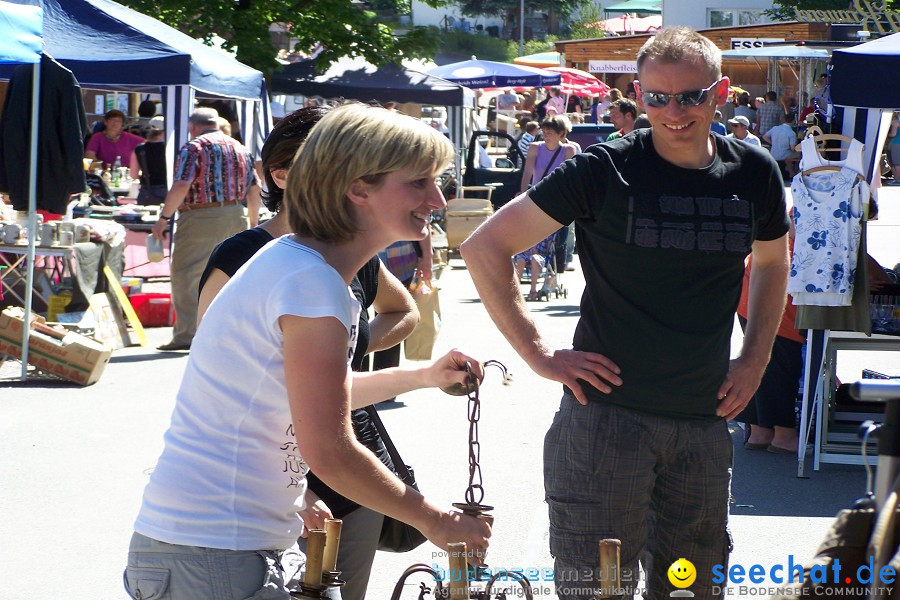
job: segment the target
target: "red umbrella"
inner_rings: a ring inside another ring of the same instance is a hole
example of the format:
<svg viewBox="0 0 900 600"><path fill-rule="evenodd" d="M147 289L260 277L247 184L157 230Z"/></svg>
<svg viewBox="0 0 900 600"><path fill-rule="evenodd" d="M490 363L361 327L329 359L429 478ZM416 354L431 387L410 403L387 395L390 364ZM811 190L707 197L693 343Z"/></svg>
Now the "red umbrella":
<svg viewBox="0 0 900 600"><path fill-rule="evenodd" d="M610 89L608 85L598 79L593 75L587 72L573 68L557 66L558 67L549 67L545 70L561 73L562 79L559 87L562 93L566 95L573 95L585 97L594 97L608 93Z"/></svg>

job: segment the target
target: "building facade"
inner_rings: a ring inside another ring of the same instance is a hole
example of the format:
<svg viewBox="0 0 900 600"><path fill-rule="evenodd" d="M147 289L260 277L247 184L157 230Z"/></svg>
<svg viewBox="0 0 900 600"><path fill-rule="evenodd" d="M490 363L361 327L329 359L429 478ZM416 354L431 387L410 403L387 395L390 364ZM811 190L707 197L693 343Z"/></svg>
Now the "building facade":
<svg viewBox="0 0 900 600"><path fill-rule="evenodd" d="M773 8L773 0L662 0L662 6L663 26L686 25L698 30L716 27L733 27L769 23L771 19L765 15L764 11Z"/></svg>

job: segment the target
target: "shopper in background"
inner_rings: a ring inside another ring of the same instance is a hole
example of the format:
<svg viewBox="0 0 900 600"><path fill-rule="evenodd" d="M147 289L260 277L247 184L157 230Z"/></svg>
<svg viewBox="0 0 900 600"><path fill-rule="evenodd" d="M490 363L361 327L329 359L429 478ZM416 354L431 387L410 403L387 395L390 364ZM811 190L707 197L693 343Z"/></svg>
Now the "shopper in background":
<svg viewBox="0 0 900 600"><path fill-rule="evenodd" d="M129 163L133 151L136 146L144 142L144 138L138 135L124 131L125 115L122 111L114 109L107 112L104 116L104 129L92 135L86 146L84 157L99 160L110 166L114 165L117 159L124 165Z"/></svg>
<svg viewBox="0 0 900 600"><path fill-rule="evenodd" d="M209 108L198 108L189 116L189 131L192 139L182 147L176 160L172 185L160 210L160 217L153 227L152 235L162 241L171 218L177 213L171 261L172 299L176 314L172 339L157 348L162 351L189 350L196 330L199 280L212 250L220 241L257 224L259 213L259 186L252 156L244 146L219 130L216 110Z"/></svg>

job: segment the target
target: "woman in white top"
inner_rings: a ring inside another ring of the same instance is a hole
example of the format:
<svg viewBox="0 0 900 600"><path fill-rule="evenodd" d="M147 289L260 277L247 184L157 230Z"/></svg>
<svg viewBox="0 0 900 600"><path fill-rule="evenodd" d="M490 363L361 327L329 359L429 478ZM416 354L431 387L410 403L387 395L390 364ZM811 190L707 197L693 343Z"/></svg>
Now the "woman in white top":
<svg viewBox="0 0 900 600"><path fill-rule="evenodd" d="M146 488L130 546L124 584L133 598L209 599L286 598L302 561L285 564L285 553L301 532L306 473L310 467L334 490L363 505L413 525L440 548L464 540L477 561L487 548L490 529L484 521L440 508L403 483L355 439L349 419L349 411L424 385L444 386L465 381L465 362L471 362L476 378L483 376L479 363L455 351L424 371L395 369L353 374L349 369L360 306L347 285L372 254L396 241L421 239L428 230L431 211L446 205L434 179L452 159L454 150L446 138L421 121L382 109L355 104L332 110L314 128L289 170L284 204L293 234L273 240L240 269L210 304L194 340L163 451Z"/></svg>

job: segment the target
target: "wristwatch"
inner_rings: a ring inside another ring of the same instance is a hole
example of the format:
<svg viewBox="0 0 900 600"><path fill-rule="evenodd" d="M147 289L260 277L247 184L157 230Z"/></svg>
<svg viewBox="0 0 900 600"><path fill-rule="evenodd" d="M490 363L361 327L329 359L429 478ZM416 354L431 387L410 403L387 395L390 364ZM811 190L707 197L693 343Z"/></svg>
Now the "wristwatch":
<svg viewBox="0 0 900 600"><path fill-rule="evenodd" d="M164 220L168 221L171 217L166 217L161 212L158 220Z"/></svg>

